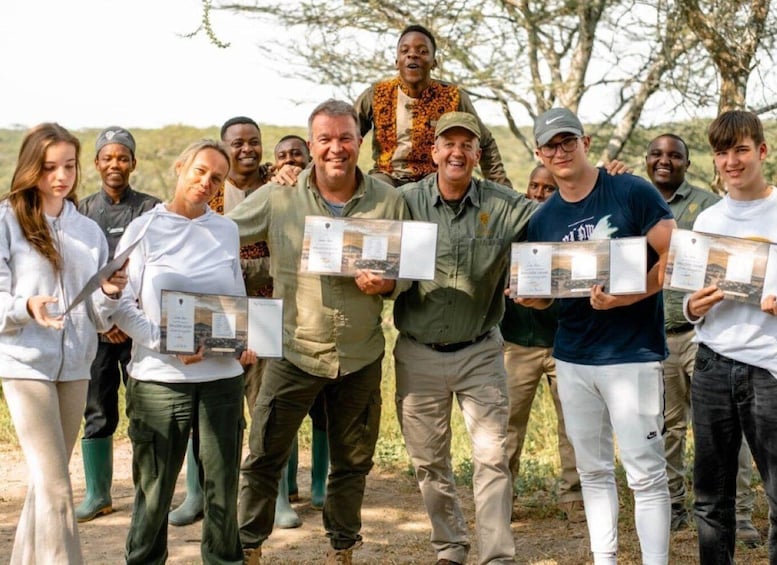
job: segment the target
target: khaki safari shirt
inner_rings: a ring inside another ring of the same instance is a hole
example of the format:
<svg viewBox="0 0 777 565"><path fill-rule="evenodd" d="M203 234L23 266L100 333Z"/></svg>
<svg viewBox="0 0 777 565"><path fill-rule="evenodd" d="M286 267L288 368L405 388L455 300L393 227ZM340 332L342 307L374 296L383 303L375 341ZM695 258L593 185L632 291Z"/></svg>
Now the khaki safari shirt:
<svg viewBox="0 0 777 565"><path fill-rule="evenodd" d="M444 344L468 341L483 335L499 323L504 311L504 289L512 242L524 239L529 218L537 206L536 202L526 199L524 195L487 180L473 179L469 189L457 211L443 200L437 185L437 175L431 175L420 182L406 185L402 189L412 219L433 222L438 225L435 277L433 281L417 281L395 301L395 322L399 331L424 344Z"/></svg>
<svg viewBox="0 0 777 565"><path fill-rule="evenodd" d="M300 272L305 216L333 216L315 185L315 169L309 168L301 173L294 188L270 183L259 188L228 214L238 225L241 245L265 240L270 250L270 274L274 282L274 297L283 298L283 357L306 373L322 377L333 378L357 371L380 357L385 346L382 328L382 296L367 296L359 290L352 278L304 273ZM406 208L401 195L395 188L363 174L357 169L358 188L343 210L343 217L352 217L402 220L406 215ZM398 280L395 294L410 284Z"/></svg>

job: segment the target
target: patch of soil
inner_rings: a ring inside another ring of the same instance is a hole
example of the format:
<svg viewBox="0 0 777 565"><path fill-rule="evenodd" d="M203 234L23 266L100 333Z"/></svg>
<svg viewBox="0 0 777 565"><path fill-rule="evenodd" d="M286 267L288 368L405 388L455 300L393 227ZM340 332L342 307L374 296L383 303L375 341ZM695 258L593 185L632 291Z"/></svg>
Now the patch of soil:
<svg viewBox="0 0 777 565"><path fill-rule="evenodd" d="M354 553L354 562L364 564L406 564L433 563L437 560L429 542L430 528L414 478L402 473L388 472L377 468L369 475L362 514L364 545ZM513 527L518 563L578 565L589 563L587 531L584 525L569 525L559 512L538 500L525 500ZM114 445L115 467L113 493L114 513L79 525L85 562L91 565L110 565L122 563L125 539L129 524L134 492L131 477L131 445L127 439ZM300 528L275 531L263 547L263 564L298 564L321 563L329 546L322 523L321 512L311 508L309 499L310 471L308 453L301 449L298 480L302 499L293 505L304 523ZM0 484L0 561L10 556L16 524L26 491L26 468L21 451L0 452L3 480ZM200 564L200 522L185 527L169 527L169 564ZM694 530L686 530L673 537L671 564L696 563L696 539ZM639 563L639 556L635 533L621 528L621 548L620 563ZM76 504L84 497L84 481L80 450L78 444L70 466ZM469 519L470 539L474 543L474 506L470 489L459 488L465 514ZM737 548L739 563L762 563L767 561L765 549L749 550ZM175 499L176 504L184 498L183 476L179 478ZM470 563L476 563L476 547L470 554Z"/></svg>

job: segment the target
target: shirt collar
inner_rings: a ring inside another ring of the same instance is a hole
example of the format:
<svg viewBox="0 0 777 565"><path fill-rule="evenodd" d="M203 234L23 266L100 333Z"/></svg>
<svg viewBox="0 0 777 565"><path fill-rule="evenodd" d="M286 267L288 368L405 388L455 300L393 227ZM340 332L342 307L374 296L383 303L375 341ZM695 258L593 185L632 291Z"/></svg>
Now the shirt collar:
<svg viewBox="0 0 777 565"><path fill-rule="evenodd" d="M111 197L107 193L102 185L101 186L100 193L102 197L107 204L113 205L114 203ZM130 185L124 191L120 197L119 202L125 202L130 196L133 191Z"/></svg>
<svg viewBox="0 0 777 565"><path fill-rule="evenodd" d="M469 188L462 199L462 204L465 204L468 200L474 207L480 207L480 200L479 185L476 179L473 177L470 182ZM445 203L445 201L440 193L437 181L437 176L435 173L434 178L434 184L435 196L434 205L437 206Z"/></svg>

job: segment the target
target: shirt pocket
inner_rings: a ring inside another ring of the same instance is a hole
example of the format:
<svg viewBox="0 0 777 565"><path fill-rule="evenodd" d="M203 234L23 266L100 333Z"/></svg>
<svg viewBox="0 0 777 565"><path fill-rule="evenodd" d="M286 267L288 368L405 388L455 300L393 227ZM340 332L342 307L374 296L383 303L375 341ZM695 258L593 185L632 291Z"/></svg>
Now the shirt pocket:
<svg viewBox="0 0 777 565"><path fill-rule="evenodd" d="M502 239L484 238L472 238L459 244L459 254L460 264L467 265L467 272L473 281L489 281L502 276L507 268L508 260L507 248L509 244Z"/></svg>

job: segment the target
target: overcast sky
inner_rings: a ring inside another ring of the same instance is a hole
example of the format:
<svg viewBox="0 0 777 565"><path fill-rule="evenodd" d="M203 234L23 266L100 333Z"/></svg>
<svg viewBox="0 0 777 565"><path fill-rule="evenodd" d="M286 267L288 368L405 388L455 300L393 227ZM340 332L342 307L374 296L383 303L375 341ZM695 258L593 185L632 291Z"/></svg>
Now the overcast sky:
<svg viewBox="0 0 777 565"><path fill-rule="evenodd" d="M216 10L211 19L219 37L232 44L225 50L210 44L203 34L190 39L181 36L197 29L201 14L201 0L0 0L0 127L29 127L44 121L56 121L69 128L101 128L110 125L155 128L170 124L183 124L201 127L217 126L234 115L248 115L262 124L304 126L312 107L327 98L346 96L332 86L319 86L303 81L284 78L277 70L278 63L264 60L258 44L283 42L287 31L238 15ZM583 121L598 121L606 115L608 103L615 95L597 92L589 95L580 111ZM659 96L652 99L643 117L643 123L689 118L687 114L668 115L670 106ZM505 124L499 109L487 103L475 102L482 119L489 124ZM393 62L387 53L386 75L393 74ZM713 116L714 107L705 112Z"/></svg>
<svg viewBox="0 0 777 565"><path fill-rule="evenodd" d="M263 123L278 125L304 125L313 106L338 92L330 87L314 87L308 83L281 78L262 58L257 45L259 41L278 40L278 30L262 30L255 21L222 13L213 16L219 32L232 46L219 50L202 35L189 40L180 36L197 28L200 16L200 0L0 0L0 127L28 127L44 121L55 121L74 129L118 124L127 127L158 127L169 124L183 124L201 127L219 125L232 116L246 114Z"/></svg>

